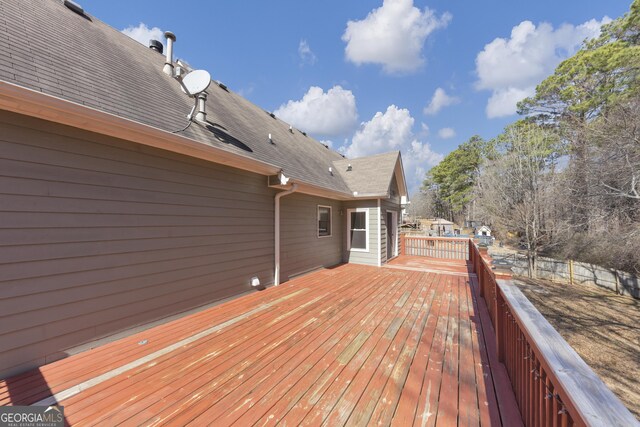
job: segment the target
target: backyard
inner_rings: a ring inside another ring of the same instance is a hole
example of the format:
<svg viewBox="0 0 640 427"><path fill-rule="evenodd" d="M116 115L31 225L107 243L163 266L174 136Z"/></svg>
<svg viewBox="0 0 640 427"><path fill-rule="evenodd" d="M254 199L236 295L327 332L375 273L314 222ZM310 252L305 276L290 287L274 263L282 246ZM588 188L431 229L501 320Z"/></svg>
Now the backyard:
<svg viewBox="0 0 640 427"><path fill-rule="evenodd" d="M577 286L537 279L518 278L515 282L534 305L618 397L636 417L640 419L640 328L640 300L618 295L610 291L593 286Z"/></svg>

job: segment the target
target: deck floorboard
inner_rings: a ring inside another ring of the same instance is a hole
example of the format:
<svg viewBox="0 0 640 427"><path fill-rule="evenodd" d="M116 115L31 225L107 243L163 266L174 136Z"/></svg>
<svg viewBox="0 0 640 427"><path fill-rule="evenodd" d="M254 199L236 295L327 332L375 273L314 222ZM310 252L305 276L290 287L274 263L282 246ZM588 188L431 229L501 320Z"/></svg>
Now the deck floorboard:
<svg viewBox="0 0 640 427"><path fill-rule="evenodd" d="M439 425L496 426L518 413L513 400L503 398L512 391L495 389L506 385L494 371L495 349L485 340L483 303L477 294L476 280L465 261L420 259L413 257L397 257L386 269L348 264L308 274L276 287L241 297L25 373L0 382L0 404L32 404L53 396L61 399L68 425L329 425Z"/></svg>

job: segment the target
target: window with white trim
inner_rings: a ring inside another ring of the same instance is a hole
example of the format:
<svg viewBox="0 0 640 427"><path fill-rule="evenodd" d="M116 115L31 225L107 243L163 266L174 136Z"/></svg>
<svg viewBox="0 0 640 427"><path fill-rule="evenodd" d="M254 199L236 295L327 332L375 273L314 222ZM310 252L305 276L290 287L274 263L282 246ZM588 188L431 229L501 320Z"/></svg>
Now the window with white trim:
<svg viewBox="0 0 640 427"><path fill-rule="evenodd" d="M332 229L331 228L332 209L330 206L326 206L318 205L317 213L318 227L318 237L327 237L331 236Z"/></svg>
<svg viewBox="0 0 640 427"><path fill-rule="evenodd" d="M352 209L348 210L348 249L354 251L369 252L369 229L368 225L369 221L369 211L365 208L361 208L357 209Z"/></svg>

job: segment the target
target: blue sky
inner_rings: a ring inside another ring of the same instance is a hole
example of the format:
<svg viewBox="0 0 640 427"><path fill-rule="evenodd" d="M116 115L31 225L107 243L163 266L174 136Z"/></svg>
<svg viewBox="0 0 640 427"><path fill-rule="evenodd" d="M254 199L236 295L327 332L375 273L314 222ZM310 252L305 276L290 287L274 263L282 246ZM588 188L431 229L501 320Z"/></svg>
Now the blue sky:
<svg viewBox="0 0 640 427"><path fill-rule="evenodd" d="M187 60L193 67L207 69L213 77L265 109L276 112L279 117L352 157L398 149L402 150L407 180L412 191L418 188L426 170L475 133L487 139L497 135L504 126L518 118L513 113L515 102L533 91L536 84L553 71L558 62L573 53L585 37L596 35L600 24L627 12L631 0L446 1L442 0L313 1L309 0L257 1L204 1L172 2L155 0L119 1L79 0L87 12L114 27L142 40L169 29L177 35L176 56Z"/></svg>

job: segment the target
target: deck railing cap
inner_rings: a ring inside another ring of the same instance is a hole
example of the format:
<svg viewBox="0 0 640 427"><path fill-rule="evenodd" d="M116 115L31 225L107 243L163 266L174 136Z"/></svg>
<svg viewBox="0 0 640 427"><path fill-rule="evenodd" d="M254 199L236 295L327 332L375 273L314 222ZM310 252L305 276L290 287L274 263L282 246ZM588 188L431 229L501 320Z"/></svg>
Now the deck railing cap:
<svg viewBox="0 0 640 427"><path fill-rule="evenodd" d="M496 282L506 303L517 320L520 327L527 337L536 352L537 358L548 365L549 372L546 373L556 379L555 388L563 391L569 401L564 403L575 408L575 413L570 414L574 419L578 418L588 426L640 426L636 418L622 403L604 383L600 378L562 337L559 333L542 315L511 280L498 279Z"/></svg>

